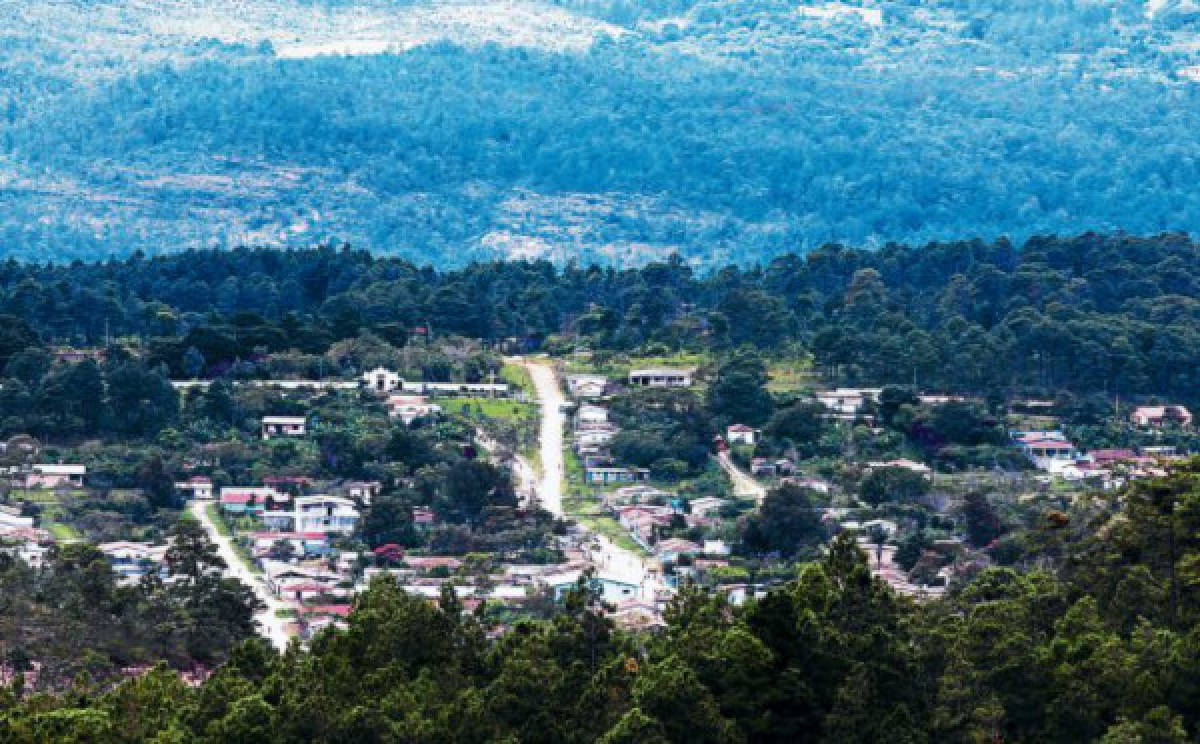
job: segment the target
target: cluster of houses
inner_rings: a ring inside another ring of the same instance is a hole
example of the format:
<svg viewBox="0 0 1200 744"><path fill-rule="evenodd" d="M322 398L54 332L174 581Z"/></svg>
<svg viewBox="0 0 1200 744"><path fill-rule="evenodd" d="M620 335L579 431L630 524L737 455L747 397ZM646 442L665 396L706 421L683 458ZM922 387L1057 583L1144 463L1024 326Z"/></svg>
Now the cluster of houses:
<svg viewBox="0 0 1200 744"><path fill-rule="evenodd" d="M614 391L614 387L604 375L578 374L566 377L567 392L579 403L573 418L573 446L583 465L585 484L603 493L601 504L607 512L634 540L653 556L657 567L649 573L660 586L672 587L683 576L698 577L697 571L728 565L729 547L721 540L706 540L701 543L675 537L662 537L669 531L681 526L690 531L715 528L721 525L719 512L724 500L713 497L695 499L686 505L676 494L648 485L649 470L615 464L607 446L619 432L601 401ZM628 387L649 387L666 388L691 386L694 381L692 370L655 368L631 370L627 381ZM645 605L626 607L631 615L655 622L662 621L659 612ZM644 593L633 600L618 594L615 599L645 603L652 599ZM620 589L619 581L609 585ZM757 436L755 430L748 430L751 436Z"/></svg>
<svg viewBox="0 0 1200 744"><path fill-rule="evenodd" d="M358 382L341 381L285 380L251 381L257 386L290 389L310 389L351 390L363 388L385 398L390 416L403 421L406 425L418 418L438 414L442 408L429 400L430 396L453 396L506 397L511 394L510 384L502 382L435 382L405 380L397 373L381 366L362 374ZM261 437L264 441L283 438L300 438L308 435L309 420L304 416L271 414L261 418ZM172 382L177 389L205 388L212 383L206 379Z"/></svg>
<svg viewBox="0 0 1200 744"><path fill-rule="evenodd" d="M1144 447L1139 450L1105 450L1085 454L1059 429L1016 431L1009 432L1012 442L1037 469L1068 480L1099 478L1106 487L1117 487L1128 478L1147 477L1163 474L1162 460L1174 457L1174 451L1169 448ZM848 421L871 418L869 411L879 400L881 388L837 388L813 393L812 399L826 407L826 418ZM1182 405L1166 404L1134 407L1129 416L1130 425L1141 430L1159 430L1174 426L1185 430L1193 427L1193 415ZM752 474L759 477L788 476L795 465L785 460L771 461L757 457L751 464ZM736 442L751 444L756 443L757 431L736 424L727 430L725 440L731 445ZM1013 402L1012 409L1046 414L1055 407L1054 401L1023 400ZM957 395L921 394L917 397L924 406L971 400ZM921 464L918 471L928 474L928 468Z"/></svg>
<svg viewBox="0 0 1200 744"><path fill-rule="evenodd" d="M408 594L435 602L448 587L471 612L483 601L519 610L542 597L559 598L577 586L586 569L595 564L587 534L578 528L556 539L567 560L563 563L533 565L498 563L486 567L484 576L461 557L410 553L396 546L384 546L371 553L343 553L318 559L279 561L268 556L259 560L267 587L277 598L295 610L296 619L290 631L306 640L327 625L344 626L354 595L378 580L393 580ZM617 623L629 627L659 626L669 595L602 570L592 576L592 584L613 607L612 616Z"/></svg>
<svg viewBox="0 0 1200 744"><path fill-rule="evenodd" d="M572 446L583 464L585 483L594 486L631 483L648 479L649 471L644 469L616 466L609 450L609 443L619 432L619 428L610 421L608 409L593 400L597 397L588 395L579 404L573 418ZM581 391L588 392L608 387L605 378L593 375L568 377L568 391ZM571 394L580 395L584 393L575 392Z"/></svg>
<svg viewBox="0 0 1200 744"><path fill-rule="evenodd" d="M1165 464L1180 458L1173 446L1146 446L1135 449L1099 449L1085 452L1074 444L1060 429L1039 431L1013 431L1009 433L1015 444L1037 469L1066 480L1096 480L1105 488L1116 488L1133 479L1162 476L1166 474ZM1185 407L1177 405L1139 406L1130 413L1130 424L1139 429L1162 429L1169 426L1188 428L1192 427L1192 414Z"/></svg>
<svg viewBox="0 0 1200 744"><path fill-rule="evenodd" d="M280 479L262 486L234 486L220 488L219 507L222 513L231 518L253 517L269 531L281 535L307 535L320 534L326 538L336 535L349 535L353 533L360 517L358 502L352 495L316 494L304 494L306 479ZM368 504L370 496L379 490L368 487L366 491Z"/></svg>
<svg viewBox="0 0 1200 744"><path fill-rule="evenodd" d="M644 482L649 479L649 470L642 468L615 465L607 446L620 430L610 421L608 410L597 401L612 393L613 387L605 376L593 374L573 374L566 377L567 392L579 402L573 421L573 446L584 466L584 479L588 485L596 487ZM628 386L633 387L690 387L693 383L693 370L656 368L632 370L628 376Z"/></svg>
<svg viewBox="0 0 1200 744"><path fill-rule="evenodd" d="M433 382L405 380L397 373L381 366L363 374L360 379L359 385L385 399L389 416L410 426L417 419L438 415L442 410L441 406L431 401L431 396L509 397L511 390L509 384L501 382ZM263 440L291 437L305 437L308 432L308 419L303 416L269 415L261 419L261 435Z"/></svg>
<svg viewBox="0 0 1200 744"><path fill-rule="evenodd" d="M34 526L34 517L22 515L20 509L10 506L0 505L0 550L17 557L32 568L38 569L44 564L47 553L59 540L48 530ZM165 578L167 546L133 542L111 542L98 545L98 549L109 558L119 582L123 584L138 583L144 576L152 574ZM34 464L16 468L10 474L12 487L29 490L81 489L85 487L86 466L78 464Z"/></svg>
<svg viewBox="0 0 1200 744"><path fill-rule="evenodd" d="M879 403L883 388L834 388L836 389L817 391L812 395L811 400L822 404L826 410L825 417L833 420L850 421L861 419L870 421L874 418L869 412L872 406ZM934 406L952 402L963 402L971 399L963 396L928 393L922 393L916 397L922 405Z"/></svg>
<svg viewBox="0 0 1200 744"><path fill-rule="evenodd" d="M1118 488L1130 480L1167 475L1166 464L1181 457L1172 446L1149 446L1137 448L1099 449L1083 452L1062 432L1056 431L1012 432L1013 439L1029 460L1040 470L1068 481L1093 480L1106 489Z"/></svg>

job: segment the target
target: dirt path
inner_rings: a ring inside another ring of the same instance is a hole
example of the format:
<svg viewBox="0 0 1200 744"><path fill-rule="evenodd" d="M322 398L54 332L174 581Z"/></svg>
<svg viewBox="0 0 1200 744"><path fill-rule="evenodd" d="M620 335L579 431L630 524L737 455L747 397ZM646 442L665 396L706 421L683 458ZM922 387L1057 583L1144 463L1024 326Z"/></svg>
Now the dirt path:
<svg viewBox="0 0 1200 744"><path fill-rule="evenodd" d="M555 371L549 363L530 360L522 360L532 379L541 409L541 424L539 436L542 471L537 489L538 499L542 508L557 516L563 516L562 497L562 486L565 475L563 453L565 417L562 408L566 400L560 389Z"/></svg>
<svg viewBox="0 0 1200 744"><path fill-rule="evenodd" d="M735 495L740 498L755 499L760 505L766 496L766 488L759 482L751 476L743 471L734 464L728 452L721 452L718 456L718 460L721 466L729 476L732 482Z"/></svg>
<svg viewBox="0 0 1200 744"><path fill-rule="evenodd" d="M234 550L231 538L222 535L209 515L206 507L213 502L201 501L191 501L188 506L188 510L204 527L210 538L217 546L219 554L226 564L225 576L237 579L249 587L266 607L255 615L261 631L279 651L285 650L290 638L286 628L290 620L276 616L277 611L294 608L275 597L268 589L263 578L248 569Z"/></svg>

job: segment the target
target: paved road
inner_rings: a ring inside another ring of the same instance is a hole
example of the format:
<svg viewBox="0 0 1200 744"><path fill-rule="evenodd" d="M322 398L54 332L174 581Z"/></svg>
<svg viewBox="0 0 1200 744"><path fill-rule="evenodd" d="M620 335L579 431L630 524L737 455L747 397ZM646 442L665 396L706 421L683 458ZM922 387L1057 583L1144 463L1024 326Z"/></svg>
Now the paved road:
<svg viewBox="0 0 1200 744"><path fill-rule="evenodd" d="M721 452L718 456L718 460L721 466L729 476L733 485L735 495L740 498L752 498L761 504L766 495L766 488L759 482L751 476L743 471L734 464L728 452Z"/></svg>
<svg viewBox="0 0 1200 744"><path fill-rule="evenodd" d="M561 407L567 402L560 388L556 373L550 362L532 359L516 360L529 370L541 408L540 448L543 470L537 490L539 502L543 508L557 516L563 516L562 492L565 473L563 458L565 416ZM646 561L640 554L620 547L602 535L592 534L597 549L592 550L591 559L600 574L641 586L648 599L653 590L662 587L651 579Z"/></svg>
<svg viewBox="0 0 1200 744"><path fill-rule="evenodd" d="M219 554L226 564L225 576L239 580L252 589L266 608L255 614L261 632L281 651L286 649L290 637L285 628L290 620L276 616L276 610L295 609L274 596L269 590L260 576L251 572L244 564L236 553L229 537L221 535L216 525L209 516L206 506L213 502L201 501L191 501L188 506L188 510L206 530L211 540L217 545Z"/></svg>

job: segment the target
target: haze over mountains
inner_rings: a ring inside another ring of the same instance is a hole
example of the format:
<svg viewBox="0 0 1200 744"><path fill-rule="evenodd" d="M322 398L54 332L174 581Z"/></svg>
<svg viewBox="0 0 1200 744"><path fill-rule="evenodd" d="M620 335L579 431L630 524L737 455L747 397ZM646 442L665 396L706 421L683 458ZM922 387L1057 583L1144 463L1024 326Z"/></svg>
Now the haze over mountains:
<svg viewBox="0 0 1200 744"><path fill-rule="evenodd" d="M857 244L1117 229L1141 233L1195 229L1200 210L1200 7L1191 0L954 0L833 3L709 0L313 1L143 0L56 2L0 1L0 254L42 260L238 245L305 245L331 239L447 266L494 255L634 263L677 251L696 262L749 261L834 240Z"/></svg>

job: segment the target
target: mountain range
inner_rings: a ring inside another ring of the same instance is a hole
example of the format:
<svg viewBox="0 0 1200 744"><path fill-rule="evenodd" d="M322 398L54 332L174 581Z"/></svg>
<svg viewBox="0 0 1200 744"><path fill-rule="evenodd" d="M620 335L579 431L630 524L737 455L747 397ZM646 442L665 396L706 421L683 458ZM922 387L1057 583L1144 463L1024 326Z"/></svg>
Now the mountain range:
<svg viewBox="0 0 1200 744"><path fill-rule="evenodd" d="M492 257L531 257L630 265L677 253L698 266L755 261L836 241L861 246L1097 230L1142 233L1195 230L1200 212L1200 7L1192 0L867 0L833 3L762 0L154 0L0 1L0 255L55 261L211 246L294 246L336 241L446 267Z"/></svg>

